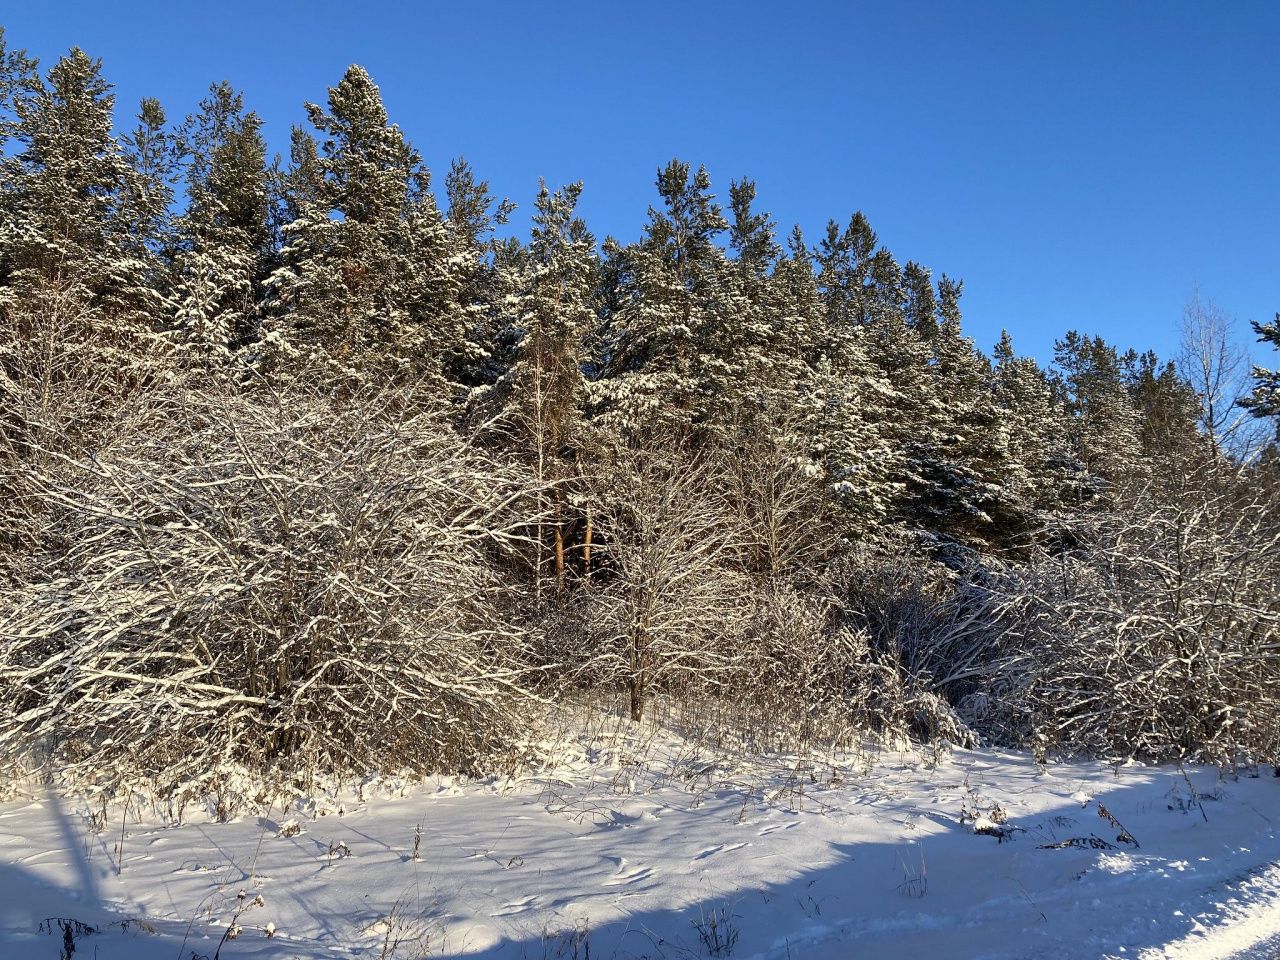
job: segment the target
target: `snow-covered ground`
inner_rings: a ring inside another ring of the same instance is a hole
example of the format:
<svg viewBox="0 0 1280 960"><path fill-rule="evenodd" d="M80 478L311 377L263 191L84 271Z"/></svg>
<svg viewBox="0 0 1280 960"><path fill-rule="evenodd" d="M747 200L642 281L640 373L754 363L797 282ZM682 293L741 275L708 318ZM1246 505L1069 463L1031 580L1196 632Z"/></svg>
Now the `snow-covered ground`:
<svg viewBox="0 0 1280 960"><path fill-rule="evenodd" d="M638 958L1152 958L1269 957L1280 936L1280 784L1266 767L1258 777L1221 778L1216 770L1055 763L1042 771L1029 757L991 751L958 751L940 759L889 752L840 762L783 758L749 763L672 738L623 732L588 744L549 774L481 783L382 781L223 822L189 809L177 825L145 806L122 821L120 808L102 808L37 792L0 806L0 956L57 957L69 924L79 957L181 960L220 957L329 957ZM221 942L229 924L239 935Z"/></svg>

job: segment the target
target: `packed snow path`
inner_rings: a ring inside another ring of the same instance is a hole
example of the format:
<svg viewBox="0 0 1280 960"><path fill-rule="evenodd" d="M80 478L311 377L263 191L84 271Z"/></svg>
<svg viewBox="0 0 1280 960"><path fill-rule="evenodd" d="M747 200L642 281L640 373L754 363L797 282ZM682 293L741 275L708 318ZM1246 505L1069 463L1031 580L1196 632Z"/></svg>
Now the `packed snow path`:
<svg viewBox="0 0 1280 960"><path fill-rule="evenodd" d="M745 958L1257 958L1280 936L1280 780L1270 774L1221 779L1217 771L1057 763L1042 771L1027 757L986 751L957 752L935 764L907 755L880 756L869 771L787 762L750 769L669 740L643 758L587 753L553 777L462 785L443 780L411 787L392 780L223 823L202 814L177 825L108 808L105 828L99 810L38 794L0 807L0 956L55 957L69 935L84 955L110 959L220 957L385 957L580 958L683 958L713 956Z"/></svg>

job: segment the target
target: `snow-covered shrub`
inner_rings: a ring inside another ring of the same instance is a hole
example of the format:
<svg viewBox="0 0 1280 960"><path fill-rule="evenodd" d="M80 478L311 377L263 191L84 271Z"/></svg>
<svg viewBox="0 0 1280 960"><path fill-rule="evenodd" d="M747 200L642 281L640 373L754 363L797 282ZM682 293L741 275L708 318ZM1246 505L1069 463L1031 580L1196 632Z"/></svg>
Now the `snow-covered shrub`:
<svg viewBox="0 0 1280 960"><path fill-rule="evenodd" d="M691 690L704 695L716 690L740 664L742 653L739 639L749 617L748 580L743 571L744 540L732 512L718 491L713 466L674 455L619 449L609 477L599 485L602 568L593 587L588 615L595 640L594 675L602 682L627 687L632 718L641 719L647 698L655 691Z"/></svg>
<svg viewBox="0 0 1280 960"><path fill-rule="evenodd" d="M915 739L971 746L976 740L975 732L953 709L986 676L990 624L986 609L967 602L963 585L946 566L931 560L905 542L891 548L862 551L847 558L829 574L845 624L866 635L870 649L892 667L909 718L908 726Z"/></svg>
<svg viewBox="0 0 1280 960"><path fill-rule="evenodd" d="M895 660L873 649L867 631L846 624L833 598L797 588L794 584L778 581L763 584L757 592L755 613L740 666L732 680L730 696L745 717L752 714L769 719L767 727L776 746L785 749L821 744L840 746L855 744L872 732L893 741L903 741L910 733L912 713L902 676Z"/></svg>
<svg viewBox="0 0 1280 960"><path fill-rule="evenodd" d="M0 748L6 761L40 764L83 780L139 775L174 784L223 763L294 773L401 768L467 770L501 750L521 731L527 638L500 570L503 552L519 539L527 491L498 465L470 451L442 419L405 394L389 392L337 401L297 390L282 396L186 394L142 407L121 429L128 438L95 457L58 457L58 469L31 478L44 548L26 581L0 595Z"/></svg>
<svg viewBox="0 0 1280 960"><path fill-rule="evenodd" d="M38 548L40 504L34 488L35 475L59 469L52 452L90 451L117 441L117 422L123 409L136 402L148 385L171 376L172 372L162 361L164 343L129 323L109 320L92 306L89 291L72 280L19 291L0 286L0 583L13 583L27 574Z"/></svg>
<svg viewBox="0 0 1280 960"><path fill-rule="evenodd" d="M984 650L988 665L982 724L1001 740L1059 752L1119 754L1159 759L1193 758L1219 762L1248 758L1273 762L1280 758L1280 510L1263 496L1228 486L1228 492L1190 490L1180 499L1145 500L1126 509L1076 522L1067 539L1083 546L1056 552L1041 551L1026 565L995 568L976 589L987 594L986 609L999 617L998 638Z"/></svg>

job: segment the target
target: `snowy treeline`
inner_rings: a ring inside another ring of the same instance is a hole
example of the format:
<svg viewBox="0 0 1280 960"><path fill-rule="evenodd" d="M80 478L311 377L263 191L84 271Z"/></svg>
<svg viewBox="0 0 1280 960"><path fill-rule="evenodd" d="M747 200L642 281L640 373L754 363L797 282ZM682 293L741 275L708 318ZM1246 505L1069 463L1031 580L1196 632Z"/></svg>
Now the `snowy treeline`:
<svg viewBox="0 0 1280 960"><path fill-rule="evenodd" d="M270 160L259 120L227 84L215 84L196 114L175 125L148 99L131 130L115 132L114 99L97 61L75 49L45 73L21 51L0 46L0 740L6 763L43 766L86 781L141 775L168 784L197 781L218 762L296 773L394 768L477 770L515 755L548 705L570 696L618 695L637 719L658 696L717 704L724 723L773 742L851 741L868 734L1169 758L1280 759L1280 469L1272 442L1278 374L1246 366L1211 303L1188 305L1184 354L1170 363L1070 331L1049 370L1017 354L1007 334L988 357L962 333L961 282L890 254L860 212L812 242L795 229L783 241L748 180L733 182L722 207L706 172L675 160L663 167L640 240L598 242L577 213L581 184L538 191L528 239L503 232L512 207L458 160L439 191L364 70L352 66L293 135L289 159ZM1280 342L1276 324L1260 324L1262 340Z"/></svg>

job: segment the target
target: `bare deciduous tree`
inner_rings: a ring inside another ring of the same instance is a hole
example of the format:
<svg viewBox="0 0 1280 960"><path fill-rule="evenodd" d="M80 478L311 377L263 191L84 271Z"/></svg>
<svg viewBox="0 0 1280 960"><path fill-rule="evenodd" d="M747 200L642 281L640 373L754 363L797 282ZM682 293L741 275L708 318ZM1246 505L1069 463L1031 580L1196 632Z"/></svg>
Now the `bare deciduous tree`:
<svg viewBox="0 0 1280 960"><path fill-rule="evenodd" d="M1198 288L1186 302L1180 324L1180 342L1177 358L1179 372L1195 390L1201 402L1200 426L1217 451L1248 458L1256 449L1262 437L1256 422L1240 404L1249 392L1250 357L1247 350L1233 339L1231 319L1215 302L1201 298Z"/></svg>
<svg viewBox="0 0 1280 960"><path fill-rule="evenodd" d="M613 676L626 682L632 719L641 719L652 690L690 683L706 692L736 665L742 653L736 642L749 613L748 582L742 568L744 541L729 505L725 502L711 466L674 455L619 448L601 496L602 551L611 570L595 598L594 617Z"/></svg>

